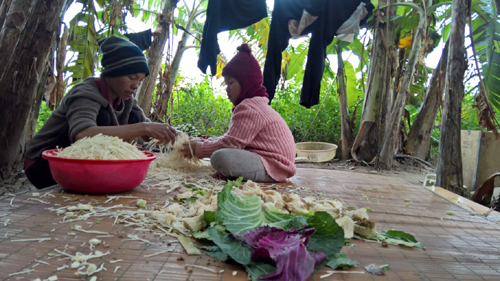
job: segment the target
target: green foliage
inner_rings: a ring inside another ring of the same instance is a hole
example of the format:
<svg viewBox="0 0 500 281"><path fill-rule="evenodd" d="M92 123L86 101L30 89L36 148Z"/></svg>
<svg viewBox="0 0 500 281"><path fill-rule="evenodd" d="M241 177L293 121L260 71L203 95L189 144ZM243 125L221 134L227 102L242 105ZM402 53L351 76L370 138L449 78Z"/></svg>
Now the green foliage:
<svg viewBox="0 0 500 281"><path fill-rule="evenodd" d="M247 265L252 263L251 258L252 251L248 245L241 243L242 239L228 233L224 227L220 225L208 227L208 232L213 242L218 246L219 246L222 252L227 254L233 259L237 262L243 265Z"/></svg>
<svg viewBox="0 0 500 281"><path fill-rule="evenodd" d="M269 274L275 271L276 267L267 263L254 263L249 265L245 265L245 268L248 274L252 281L258 281L263 280L259 278L260 276L265 274Z"/></svg>
<svg viewBox="0 0 500 281"><path fill-rule="evenodd" d="M318 141L336 143L340 138L341 131L340 112L336 92L333 88L326 98L321 110L318 112L320 105L316 105L308 109L300 105L299 106L301 88L302 84L295 81L289 81L287 87L281 90L277 90L276 94L271 104L272 107L281 115L288 125L294 137L296 142L307 141ZM320 99L323 100L327 91L321 93Z"/></svg>
<svg viewBox="0 0 500 281"><path fill-rule="evenodd" d="M350 108L354 107L360 98L363 98L363 91L358 88L356 76L355 71L353 66L350 62L346 61L343 61L344 65L346 81L346 92L348 107Z"/></svg>
<svg viewBox="0 0 500 281"><path fill-rule="evenodd" d="M411 95L409 97L407 102L412 105L419 108L424 99L427 92L427 87L429 86L428 79L432 73L433 69L429 68L422 64L419 64L418 68L415 74L416 81L410 85L410 91Z"/></svg>
<svg viewBox="0 0 500 281"><path fill-rule="evenodd" d="M162 9L163 1L145 0L140 0L138 1L133 1L133 5L131 11L132 16L139 18L142 22L154 25L155 27L157 23L156 20L156 13Z"/></svg>
<svg viewBox="0 0 500 281"><path fill-rule="evenodd" d="M303 80L304 74L304 69L305 59L308 52L308 48L309 40L303 42L296 47L290 46L290 51L287 50L287 55L290 54L288 57L284 59L289 59L286 66L286 79L292 79L295 75L295 81L300 82Z"/></svg>
<svg viewBox="0 0 500 281"><path fill-rule="evenodd" d="M338 254L327 263L327 267L328 266L334 269L338 269L345 270L349 268L358 264L358 262L349 260L349 259L346 254L342 252Z"/></svg>
<svg viewBox="0 0 500 281"><path fill-rule="evenodd" d="M39 112L36 129L35 133L37 133L42 127L48 119L51 116L52 112L45 102L42 101Z"/></svg>
<svg viewBox="0 0 500 281"><path fill-rule="evenodd" d="M326 254L328 260L335 258L342 248L344 244L344 231L336 222L331 215L325 212L316 211L313 216L312 216L307 219L307 227L316 229L316 231L311 237L309 242L307 246L308 251L318 252L322 252Z"/></svg>
<svg viewBox="0 0 500 281"><path fill-rule="evenodd" d="M478 119L478 110L474 107L475 105L475 101L474 99L475 93L471 91L468 92L468 93L464 95L464 99L462 105L462 110L461 129L464 130L481 130Z"/></svg>
<svg viewBox="0 0 500 281"><path fill-rule="evenodd" d="M417 27L419 22L420 16L419 14L413 15L411 10L410 10L401 17L395 20L397 24L397 27L395 33L400 37L396 39L398 40L407 36L411 35L412 30L413 30ZM408 9L408 6L403 8ZM402 8L404 7L399 7Z"/></svg>
<svg viewBox="0 0 500 281"><path fill-rule="evenodd" d="M193 196L194 197L192 197L185 199L180 200L180 202L185 203L190 203L195 202L199 199L198 198Z"/></svg>
<svg viewBox="0 0 500 281"><path fill-rule="evenodd" d="M393 230L389 230L387 231L380 231L377 236L376 239L387 242L387 243L395 245L403 245L409 247L416 247L425 249L425 247L420 244L421 243L417 241L413 235L404 232L404 231Z"/></svg>
<svg viewBox="0 0 500 281"><path fill-rule="evenodd" d="M98 42L112 35L124 37L120 34L127 30L126 17L129 13L134 17L142 16L142 21L146 22L153 23L152 19L156 18L155 14L158 10L162 2L153 0L136 2L125 0L114 1L92 0L77 0L71 1L70 5L81 5L83 6L80 12L76 14L69 24L69 33L68 40L69 50L77 54L69 60L66 66L66 70L72 72L72 85L86 78L94 75L99 65L99 49Z"/></svg>
<svg viewBox="0 0 500 281"><path fill-rule="evenodd" d="M173 112L172 125L177 126L184 124L191 124L203 135L223 135L228 129L232 111L232 105L226 97L221 93L217 92L212 89L211 83L219 83L218 79L211 82L207 75L202 83L195 83L191 82L185 83L185 85L174 90L173 105Z"/></svg>
<svg viewBox="0 0 500 281"><path fill-rule="evenodd" d="M474 2L473 9L482 16L476 17L472 24L474 42L477 53L482 66L482 74L485 85L488 91L488 97L491 103L496 109L496 111L500 111L500 26L499 19L496 12L495 5L495 1L491 0L477 0L472 2Z"/></svg>
<svg viewBox="0 0 500 281"><path fill-rule="evenodd" d="M175 126L175 128L176 130L181 131L186 133L190 136L196 136L200 135L199 131L192 125L189 123L184 123L186 124L182 124Z"/></svg>
<svg viewBox="0 0 500 281"><path fill-rule="evenodd" d="M74 1L83 5L82 11L76 14L70 22L68 40L69 50L76 53L76 57L68 62L67 70L72 72L73 84L93 75L95 70L98 65L98 35L95 24L101 22L97 19L102 18L102 12L96 12L96 3L93 1Z"/></svg>

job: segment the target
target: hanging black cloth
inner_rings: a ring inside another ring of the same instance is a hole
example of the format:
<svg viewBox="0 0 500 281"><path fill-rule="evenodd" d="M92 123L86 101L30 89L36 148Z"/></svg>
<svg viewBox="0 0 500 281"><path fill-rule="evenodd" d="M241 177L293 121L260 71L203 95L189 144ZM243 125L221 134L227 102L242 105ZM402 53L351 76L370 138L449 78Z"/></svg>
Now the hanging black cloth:
<svg viewBox="0 0 500 281"><path fill-rule="evenodd" d="M217 56L220 52L217 36L219 32L246 27L259 21L267 16L267 11L266 0L209 0L207 10L207 16L203 30L198 67L205 74L208 66L210 66L211 74L216 75Z"/></svg>
<svg viewBox="0 0 500 281"><path fill-rule="evenodd" d="M308 108L319 103L319 99L321 82L325 65L326 51L326 47L332 42L337 30L348 20L362 2L366 4L365 8L368 10L368 14L360 23L362 26L370 16L374 7L369 0L313 0L309 1L299 0L275 0L274 11L273 9L268 45L268 49L264 69L264 82L270 101L274 97L275 91L280 78L282 53L288 44L288 41L291 37L289 30L289 20L295 20L300 21L304 10L308 12L313 16L319 17L313 23L305 28L301 33L303 35L311 33L311 36L301 95L300 104Z"/></svg>
<svg viewBox="0 0 500 281"><path fill-rule="evenodd" d="M149 29L144 31L136 33L128 33L124 34L128 39L139 47L143 51L147 49L151 46L152 42L152 33L151 29Z"/></svg>

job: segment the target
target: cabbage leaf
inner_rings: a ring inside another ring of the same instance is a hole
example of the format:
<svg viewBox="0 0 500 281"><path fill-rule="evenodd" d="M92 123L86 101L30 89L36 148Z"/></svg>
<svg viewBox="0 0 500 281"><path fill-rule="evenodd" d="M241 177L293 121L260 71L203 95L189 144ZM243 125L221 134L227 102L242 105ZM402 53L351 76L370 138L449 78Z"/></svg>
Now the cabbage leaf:
<svg viewBox="0 0 500 281"><path fill-rule="evenodd" d="M259 276L262 279L273 281L305 280L313 273L315 266L326 260L326 254L319 252L311 252L306 250L306 246L316 229L308 229L304 228L296 230L292 229L288 231L279 228L267 226L263 226L249 231L240 235L235 235L243 238L249 244L252 249L252 260L256 261L261 260L271 260L276 266L276 271Z"/></svg>

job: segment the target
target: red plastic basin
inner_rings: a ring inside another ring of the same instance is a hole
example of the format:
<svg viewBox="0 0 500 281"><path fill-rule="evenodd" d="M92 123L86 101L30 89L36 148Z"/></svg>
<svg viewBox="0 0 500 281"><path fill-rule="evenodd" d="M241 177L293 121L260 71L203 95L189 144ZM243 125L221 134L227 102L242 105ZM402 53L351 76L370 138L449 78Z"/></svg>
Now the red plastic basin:
<svg viewBox="0 0 500 281"><path fill-rule="evenodd" d="M56 182L65 189L77 192L98 194L123 192L137 187L145 179L150 163L157 158L154 154L147 152L143 153L148 157L143 159L119 160L101 160L77 159L58 157L54 152L58 149L53 149L42 152L42 157L48 160L52 176Z"/></svg>

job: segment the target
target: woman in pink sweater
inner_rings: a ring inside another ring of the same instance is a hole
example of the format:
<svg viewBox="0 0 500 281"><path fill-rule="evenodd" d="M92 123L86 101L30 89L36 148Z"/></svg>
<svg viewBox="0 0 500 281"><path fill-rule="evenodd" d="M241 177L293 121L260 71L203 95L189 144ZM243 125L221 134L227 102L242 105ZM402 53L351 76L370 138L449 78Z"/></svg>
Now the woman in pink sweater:
<svg viewBox="0 0 500 281"><path fill-rule="evenodd" d="M268 95L264 86L262 86L263 79L260 67L247 44L238 47L238 52L232 60L227 63L222 72L228 97L234 106L228 133L215 139L205 140L192 140L191 145L194 155L200 158L210 157L212 165L217 171L214 177L222 179L226 179L242 177L246 180L251 180L257 182L283 182L297 172L294 164L295 154L295 143L291 132L283 118L273 109L269 105ZM187 144L183 151L186 157L191 157L191 152Z"/></svg>

